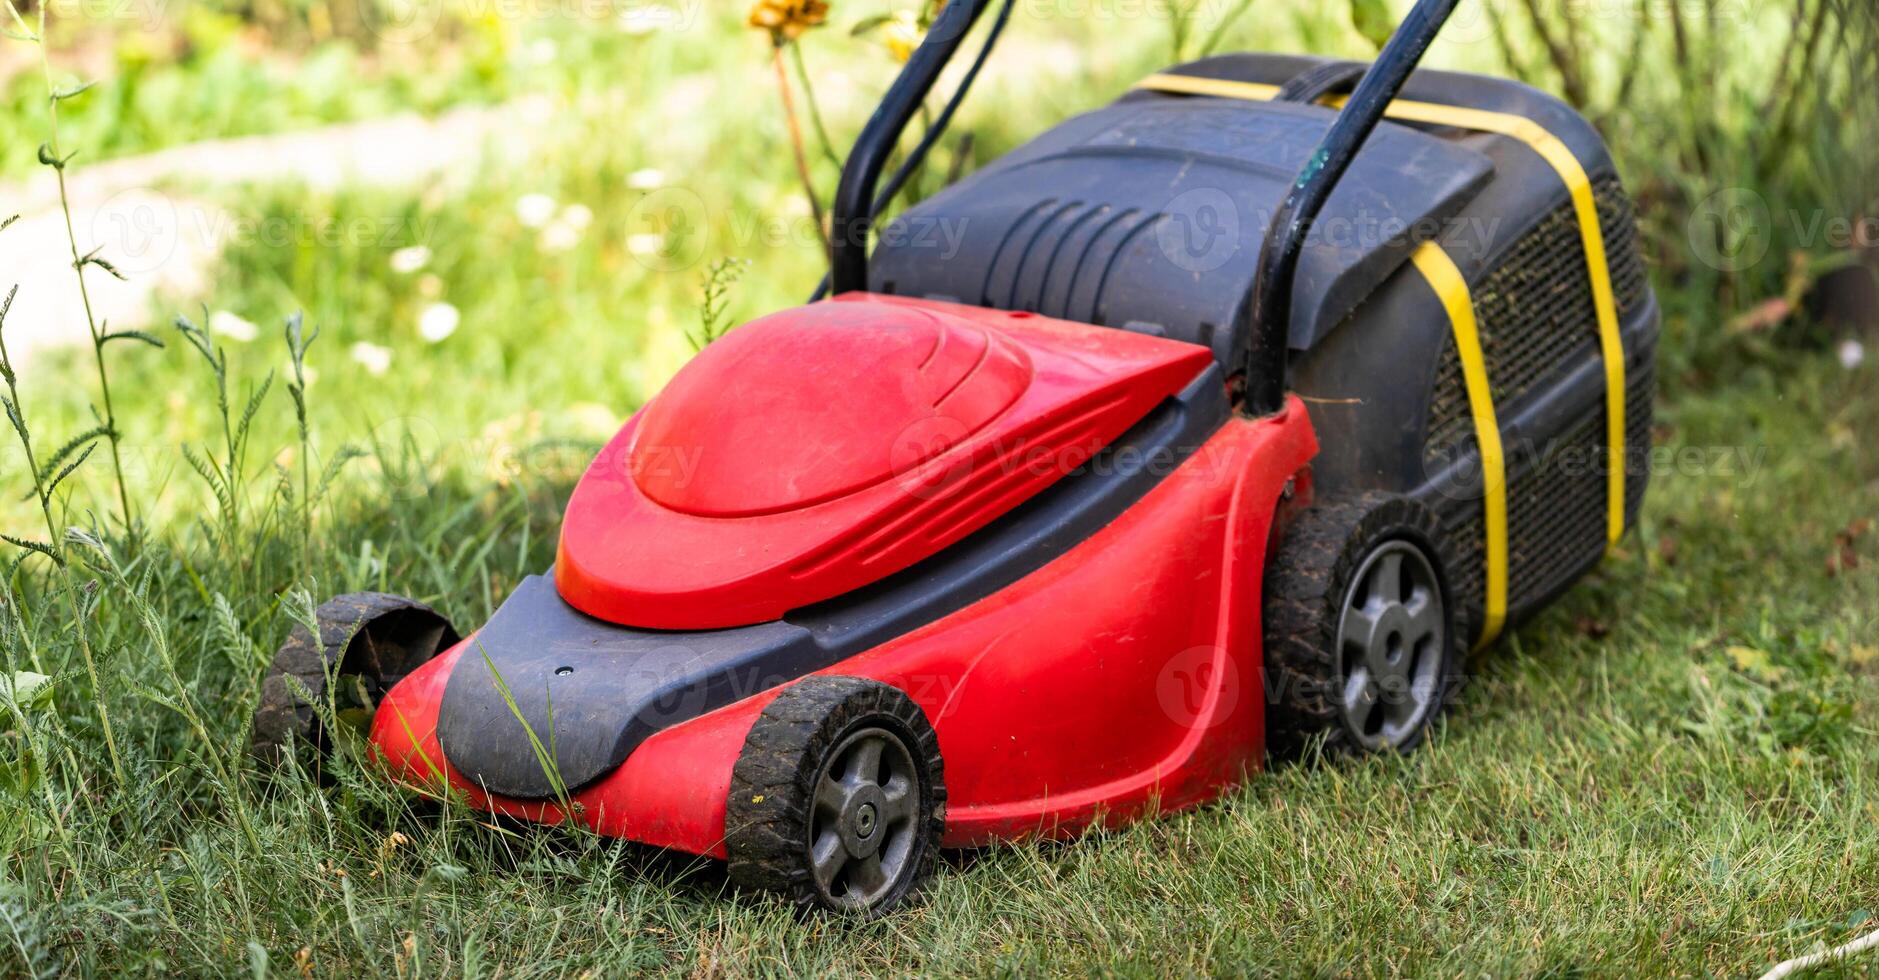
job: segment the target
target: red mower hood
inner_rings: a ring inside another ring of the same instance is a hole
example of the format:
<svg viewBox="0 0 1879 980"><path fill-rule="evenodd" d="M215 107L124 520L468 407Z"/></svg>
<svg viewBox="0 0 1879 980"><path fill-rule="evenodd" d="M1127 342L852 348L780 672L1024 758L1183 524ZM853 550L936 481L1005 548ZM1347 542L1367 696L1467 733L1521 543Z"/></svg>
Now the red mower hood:
<svg viewBox="0 0 1879 980"><path fill-rule="evenodd" d="M942 303L855 294L761 318L725 336L697 356L603 449L577 487L566 511L556 569L558 591L578 610L613 622L654 629L710 629L764 622L879 580L966 536L1079 466L1212 363L1205 348L1116 330Z"/></svg>

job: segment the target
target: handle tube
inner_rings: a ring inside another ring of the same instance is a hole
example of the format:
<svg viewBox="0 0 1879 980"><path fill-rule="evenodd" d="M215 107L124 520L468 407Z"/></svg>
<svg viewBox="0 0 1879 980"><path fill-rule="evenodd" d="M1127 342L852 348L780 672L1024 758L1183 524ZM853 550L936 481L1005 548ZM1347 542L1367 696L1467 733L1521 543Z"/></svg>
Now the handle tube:
<svg viewBox="0 0 1879 980"><path fill-rule="evenodd" d="M1320 143L1299 172L1269 226L1251 291L1241 313L1249 343L1241 369L1246 387L1245 406L1250 415L1270 415L1282 408L1286 397L1291 301L1297 266L1314 221L1361 148L1457 4L1457 0L1418 0L1363 77Z"/></svg>
<svg viewBox="0 0 1879 980"><path fill-rule="evenodd" d="M831 284L833 294L866 289L868 244L872 228L874 189L901 135L981 14L993 0L948 0L929 30L860 133L846 161L831 209Z"/></svg>

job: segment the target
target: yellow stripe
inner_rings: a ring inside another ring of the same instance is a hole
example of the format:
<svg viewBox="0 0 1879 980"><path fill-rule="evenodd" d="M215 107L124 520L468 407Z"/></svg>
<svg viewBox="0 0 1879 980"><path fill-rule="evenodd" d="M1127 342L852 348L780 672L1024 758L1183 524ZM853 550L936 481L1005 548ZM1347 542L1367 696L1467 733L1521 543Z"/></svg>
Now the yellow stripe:
<svg viewBox="0 0 1879 980"><path fill-rule="evenodd" d="M1155 74L1149 76L1135 86L1137 88L1171 93L1210 96L1256 101L1269 101L1277 96L1281 86L1258 83L1241 82L1172 74Z"/></svg>
<svg viewBox="0 0 1879 980"><path fill-rule="evenodd" d="M1624 454L1626 429L1625 362L1606 254L1589 176L1567 146L1533 120L1518 115L1450 105L1399 99L1392 102L1385 112L1387 118L1501 134L1525 143L1555 170L1570 193L1579 227L1593 294L1606 387L1608 458L1608 544L1615 544L1623 534L1625 510L1625 477ZM1136 88L1172 93L1264 101L1276 98L1279 86L1157 73L1143 80ZM1326 100L1328 107L1341 107L1345 100L1342 96Z"/></svg>
<svg viewBox="0 0 1879 980"><path fill-rule="evenodd" d="M1508 575L1507 509L1504 458L1500 430L1494 409L1478 327L1466 281L1449 255L1434 242L1425 242L1412 253L1411 259L1440 299L1448 315L1462 369L1483 471L1485 582L1485 616L1477 648L1486 646L1498 636L1506 618Z"/></svg>

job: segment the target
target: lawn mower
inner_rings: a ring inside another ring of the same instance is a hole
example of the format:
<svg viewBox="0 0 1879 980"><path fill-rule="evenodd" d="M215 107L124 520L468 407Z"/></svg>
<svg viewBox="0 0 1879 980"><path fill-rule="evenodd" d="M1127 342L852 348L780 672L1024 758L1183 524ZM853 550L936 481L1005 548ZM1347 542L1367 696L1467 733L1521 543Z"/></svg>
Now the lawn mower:
<svg viewBox="0 0 1879 980"><path fill-rule="evenodd" d="M387 777L487 810L725 860L733 882L779 892L803 908L880 915L930 876L939 848L1068 835L1214 799L1272 756L1401 752L1422 741L1459 680L1464 659L1585 575L1634 520L1645 480L1627 461L1649 445L1657 309L1638 258L1631 208L1597 133L1559 100L1506 80L1414 69L1455 0L1419 0L1372 65L1257 53L1210 57L1148 77L1113 104L1073 118L874 228L977 74L1011 9L1003 6L957 92L883 186L901 134L990 0L950 0L858 139L834 199L828 297L747 323L702 350L603 447L570 496L552 569L526 580L468 637L420 602L382 594L343 595L318 609L318 632L296 627L266 677L253 746L266 759L318 757L357 720ZM947 250L924 227L958 231Z"/></svg>

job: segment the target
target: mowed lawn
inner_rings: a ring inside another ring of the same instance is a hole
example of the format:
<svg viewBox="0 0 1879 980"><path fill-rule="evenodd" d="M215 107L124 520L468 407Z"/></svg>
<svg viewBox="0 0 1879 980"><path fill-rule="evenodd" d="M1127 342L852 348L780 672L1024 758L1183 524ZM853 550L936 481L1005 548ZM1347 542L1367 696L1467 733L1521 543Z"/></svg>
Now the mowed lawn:
<svg viewBox="0 0 1879 980"><path fill-rule="evenodd" d="M334 786L258 778L244 754L261 671L295 616L327 593L382 588L427 600L468 628L552 558L559 509L590 452L691 353L705 265L720 258L750 261L729 308L739 320L803 299L819 270L762 41L724 12L694 31L597 40L557 24L501 41L548 81L477 90L480 98L548 92L553 108L526 166L472 161L450 179L412 188L169 187L278 234L231 236L202 296L161 298L147 327L168 346L107 348L136 533L125 532L109 457L96 451L60 490L54 523L92 529L62 546L67 571L9 548L0 624L4 671L49 675L51 694L0 720L0 974L557 976L803 974L1743 975L1879 927L1879 536L1878 367L1843 363L1813 332L1725 329L1722 321L1766 297L1694 274L1676 234L1646 239L1668 316L1652 483L1640 526L1589 580L1475 660L1439 735L1409 758L1282 765L1214 805L1074 840L953 855L924 897L885 921L798 920L773 899L730 890L716 866L578 834L504 823L390 790L342 759ZM1099 103L1169 58L1164 39L1032 16L969 118L980 162L1051 121ZM19 369L19 394L40 458L92 423L95 375L88 350L43 353ZM229 469L214 376L166 319L185 313L225 350L231 416L261 391L234 494L219 497L181 456L181 444ZM867 41L809 50L832 127L852 132L894 66ZM18 445L0 449L5 533L48 541ZM306 441L299 435L281 321L295 309L323 331L308 352ZM1352 33L1247 21L1241 43L1362 54ZM1656 146L1621 152L1629 182L1667 195ZM5 132L41 132L36 100L16 99ZM356 451L311 509L305 501L344 446ZM375 112L364 96L311 121ZM1847 976L1879 972L1871 957L1837 968ZM1449 63L1479 63L1477 46L1448 50ZM70 106L115 95L111 78Z"/></svg>

